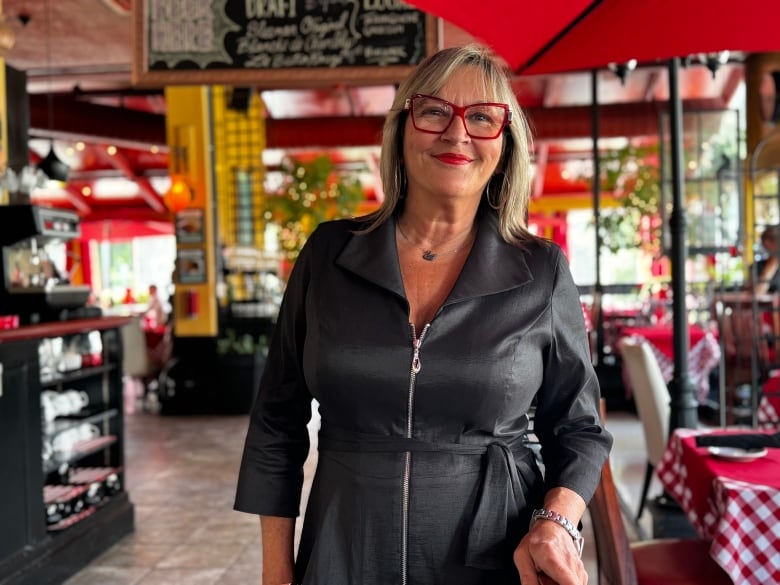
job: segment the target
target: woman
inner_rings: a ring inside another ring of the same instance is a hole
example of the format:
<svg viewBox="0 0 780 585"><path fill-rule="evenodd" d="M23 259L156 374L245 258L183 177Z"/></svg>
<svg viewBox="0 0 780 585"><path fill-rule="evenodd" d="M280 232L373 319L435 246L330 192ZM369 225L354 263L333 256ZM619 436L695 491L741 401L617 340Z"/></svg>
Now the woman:
<svg viewBox="0 0 780 585"><path fill-rule="evenodd" d="M260 515L263 546L263 585L510 584L536 585L544 574L563 585L582 585L587 579L575 544L576 526L596 485L612 439L599 423L597 379L591 366L579 298L560 248L529 235L525 223L530 187L529 132L507 79L486 49L474 45L443 50L422 63L400 87L384 128L381 168L385 199L377 212L362 219L323 223L309 239L292 272L249 427L239 480L236 509ZM307 429L312 397L320 403L319 461L306 512L299 551L293 568L294 517L298 514L303 464L309 448ZM536 404L535 430L541 442L545 468L544 480L525 439L532 402Z"/></svg>

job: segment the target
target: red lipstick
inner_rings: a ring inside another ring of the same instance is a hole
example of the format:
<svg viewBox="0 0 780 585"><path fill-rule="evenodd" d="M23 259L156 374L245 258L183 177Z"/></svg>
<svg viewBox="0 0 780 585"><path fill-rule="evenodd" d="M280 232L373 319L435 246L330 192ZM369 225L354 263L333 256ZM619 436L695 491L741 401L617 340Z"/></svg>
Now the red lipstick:
<svg viewBox="0 0 780 585"><path fill-rule="evenodd" d="M473 160L467 156L453 153L441 153L434 156L440 161L448 164L458 165L462 165L470 163Z"/></svg>

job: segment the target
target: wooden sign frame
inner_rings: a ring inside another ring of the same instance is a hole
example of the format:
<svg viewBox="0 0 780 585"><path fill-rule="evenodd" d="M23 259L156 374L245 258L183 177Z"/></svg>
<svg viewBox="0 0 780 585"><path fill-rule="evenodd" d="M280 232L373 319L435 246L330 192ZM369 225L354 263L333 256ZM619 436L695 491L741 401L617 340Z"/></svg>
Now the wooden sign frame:
<svg viewBox="0 0 780 585"><path fill-rule="evenodd" d="M343 83L364 84L398 83L411 72L417 64L319 67L264 68L256 67L226 66L217 68L157 69L150 68L149 57L149 0L137 0L133 5L134 30L133 81L137 86L156 87L171 85L200 85L217 84L239 86L251 86L263 89L305 88ZM439 19L428 14L423 14L425 25L424 54L418 60L434 53L439 47ZM203 4L208 4L203 0L198 0Z"/></svg>

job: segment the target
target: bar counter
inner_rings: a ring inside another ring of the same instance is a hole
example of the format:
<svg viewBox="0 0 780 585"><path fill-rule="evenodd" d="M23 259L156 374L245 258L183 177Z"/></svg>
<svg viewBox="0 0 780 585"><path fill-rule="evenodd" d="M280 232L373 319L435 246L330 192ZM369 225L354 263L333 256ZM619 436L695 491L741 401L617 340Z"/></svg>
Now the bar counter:
<svg viewBox="0 0 780 585"><path fill-rule="evenodd" d="M14 329L0 330L0 343L33 339L38 339L68 335L96 330L105 330L120 327L132 321L130 317L97 317L83 319L48 322L30 325L25 325Z"/></svg>
<svg viewBox="0 0 780 585"><path fill-rule="evenodd" d="M26 325L13 329L0 330L0 468L7 480L0 485L0 585L59 585L134 529L134 509L125 486L124 436L122 386L123 370L121 328L132 320L127 317L95 317ZM54 354L51 349L55 343L90 359L74 365L63 361L53 367L48 361ZM83 402L77 406L59 399L62 395L83 397ZM92 479L85 483L83 479L90 472Z"/></svg>

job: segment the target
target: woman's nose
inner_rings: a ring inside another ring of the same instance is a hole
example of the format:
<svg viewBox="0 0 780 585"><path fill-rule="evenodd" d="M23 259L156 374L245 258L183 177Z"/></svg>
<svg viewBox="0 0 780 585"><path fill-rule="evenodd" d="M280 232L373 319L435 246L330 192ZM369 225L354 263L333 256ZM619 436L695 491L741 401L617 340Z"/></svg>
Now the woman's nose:
<svg viewBox="0 0 780 585"><path fill-rule="evenodd" d="M466 141L470 139L470 137L466 129L466 124L465 119L462 114L454 114L448 126L442 134L442 138L446 140L461 141Z"/></svg>

